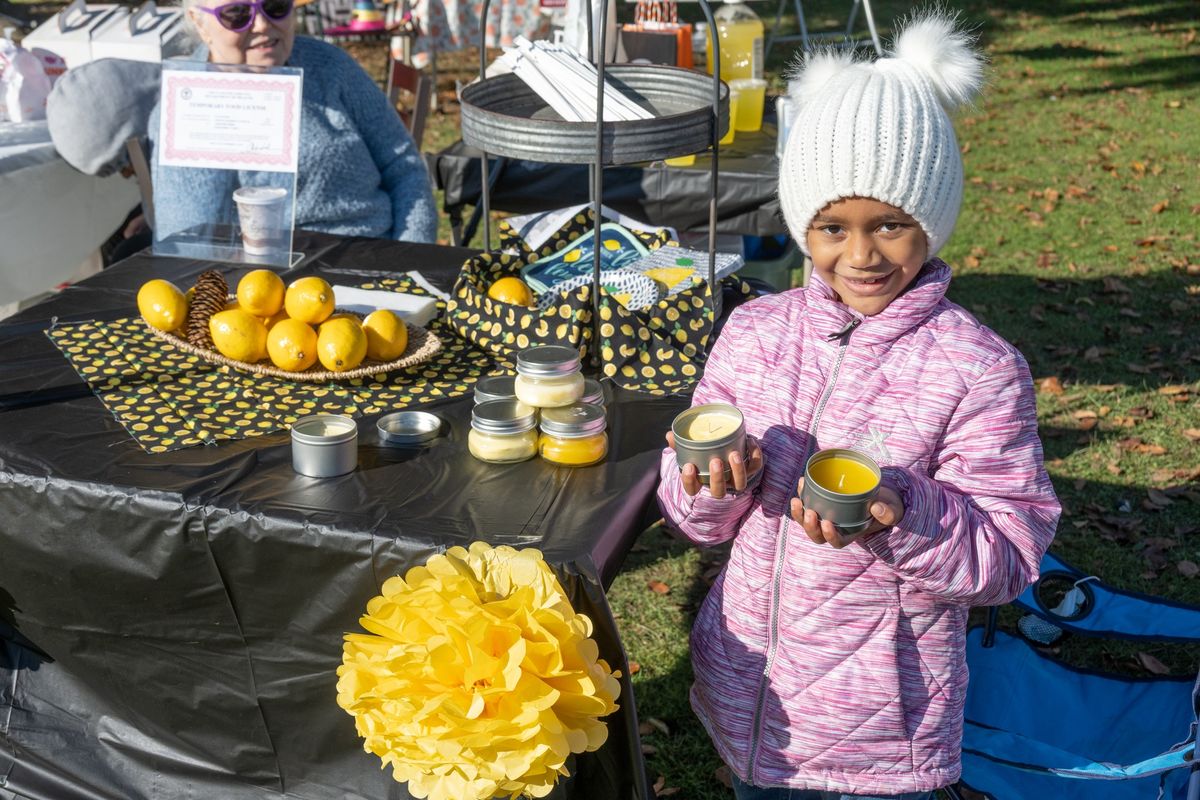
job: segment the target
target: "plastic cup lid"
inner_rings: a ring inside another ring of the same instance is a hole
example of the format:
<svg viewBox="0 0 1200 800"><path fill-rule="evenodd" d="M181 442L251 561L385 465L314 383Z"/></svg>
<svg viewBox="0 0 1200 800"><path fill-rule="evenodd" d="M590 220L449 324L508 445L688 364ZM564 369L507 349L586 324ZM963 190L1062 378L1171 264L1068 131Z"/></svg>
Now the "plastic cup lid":
<svg viewBox="0 0 1200 800"><path fill-rule="evenodd" d="M282 201L288 195L288 190L280 187L255 187L241 187L233 192L233 198L235 202L250 205L268 205Z"/></svg>

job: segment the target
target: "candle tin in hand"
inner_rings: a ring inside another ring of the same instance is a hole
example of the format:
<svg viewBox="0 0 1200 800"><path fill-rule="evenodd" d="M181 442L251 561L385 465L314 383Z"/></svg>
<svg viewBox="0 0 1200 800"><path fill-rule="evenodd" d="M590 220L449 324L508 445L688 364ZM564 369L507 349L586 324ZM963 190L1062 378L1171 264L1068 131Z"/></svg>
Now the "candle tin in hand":
<svg viewBox="0 0 1200 800"><path fill-rule="evenodd" d="M736 452L745 458L745 431L743 414L735 407L724 403L710 403L693 407L679 414L672 423L677 463L681 469L687 464L697 465L701 484L709 485L709 464L712 457L719 457L726 463L725 476L727 486L732 480L732 472L728 463L729 455Z"/></svg>
<svg viewBox="0 0 1200 800"><path fill-rule="evenodd" d="M348 416L328 414L317 414L304 417L293 423L291 430L293 470L303 475L320 478L339 476L353 471L357 463L357 425L354 419Z"/></svg>
<svg viewBox="0 0 1200 800"><path fill-rule="evenodd" d="M881 479L881 471L875 461L861 452L849 449L836 448L818 451L808 459L805 469L805 481L800 500L805 508L812 508L821 519L828 519L844 534L853 535L868 528L873 520L869 508L877 494Z"/></svg>

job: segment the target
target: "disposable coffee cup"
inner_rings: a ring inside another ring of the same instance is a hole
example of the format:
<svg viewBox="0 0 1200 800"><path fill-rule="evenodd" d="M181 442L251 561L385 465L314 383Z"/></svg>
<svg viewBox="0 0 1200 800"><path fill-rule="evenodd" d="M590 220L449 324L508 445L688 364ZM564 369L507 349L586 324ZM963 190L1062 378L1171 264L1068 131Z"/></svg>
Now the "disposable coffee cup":
<svg viewBox="0 0 1200 800"><path fill-rule="evenodd" d="M244 250L250 255L263 255L280 251L285 247L285 214L287 207L288 190L280 187L241 187L232 194L237 207Z"/></svg>
<svg viewBox="0 0 1200 800"><path fill-rule="evenodd" d="M681 469L687 464L694 464L698 470L700 482L707 486L710 480L709 465L714 456L722 459L726 466L724 474L727 485L732 483L732 471L729 465L729 456L736 452L745 459L745 430L743 414L735 407L724 403L711 403L695 406L679 414L671 424L677 463Z"/></svg>
<svg viewBox="0 0 1200 800"><path fill-rule="evenodd" d="M800 500L805 508L814 510L822 520L830 520L841 533L848 535L857 534L869 527L872 521L870 507L878 492L882 475L878 463L863 453L850 449L834 448L817 452L808 459L805 469L805 481Z"/></svg>

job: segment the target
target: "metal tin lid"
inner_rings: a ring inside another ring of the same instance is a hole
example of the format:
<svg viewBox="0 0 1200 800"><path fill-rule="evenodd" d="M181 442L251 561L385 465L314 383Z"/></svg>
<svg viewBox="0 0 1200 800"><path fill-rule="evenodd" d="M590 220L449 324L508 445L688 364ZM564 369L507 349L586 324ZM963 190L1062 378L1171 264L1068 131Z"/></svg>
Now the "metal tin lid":
<svg viewBox="0 0 1200 800"><path fill-rule="evenodd" d="M584 384L583 394L580 399L581 403L597 405L602 407L605 406L605 397L603 388L599 381L592 379L585 379Z"/></svg>
<svg viewBox="0 0 1200 800"><path fill-rule="evenodd" d="M483 433L502 434L515 434L531 430L537 425L537 410L516 400L490 400L478 404L473 407L471 427Z"/></svg>
<svg viewBox="0 0 1200 800"><path fill-rule="evenodd" d="M442 426L442 419L433 413L418 411L404 411L385 415L376 422L380 440L385 443L398 445L417 444L436 438L439 434Z"/></svg>
<svg viewBox="0 0 1200 800"><path fill-rule="evenodd" d="M570 406L542 409L540 427L547 435L564 438L577 438L595 435L604 431L607 424L604 407L592 404L579 403Z"/></svg>
<svg viewBox="0 0 1200 800"><path fill-rule="evenodd" d="M329 414L316 414L301 418L292 424L291 435L293 439L304 444L325 445L342 443L357 437L357 424L354 419L348 416Z"/></svg>
<svg viewBox="0 0 1200 800"><path fill-rule="evenodd" d="M534 377L550 377L571 374L580 370L581 366L579 355L577 351L569 347L553 345L545 345L524 350L517 354L516 366L518 374Z"/></svg>
<svg viewBox="0 0 1200 800"><path fill-rule="evenodd" d="M478 379L474 392L474 399L476 404L493 400L515 399L515 376L489 376Z"/></svg>

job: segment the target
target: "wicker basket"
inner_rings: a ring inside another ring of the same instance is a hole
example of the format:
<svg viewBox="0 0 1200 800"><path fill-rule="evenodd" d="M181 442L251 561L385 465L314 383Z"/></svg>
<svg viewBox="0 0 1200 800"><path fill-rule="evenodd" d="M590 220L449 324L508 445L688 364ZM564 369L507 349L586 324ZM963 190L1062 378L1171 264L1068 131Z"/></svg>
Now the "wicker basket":
<svg viewBox="0 0 1200 800"><path fill-rule="evenodd" d="M162 331L147 325L148 329L156 336L181 351L198 357L211 363L232 367L247 373L294 381L319 383L357 379L415 366L431 360L442 348L441 340L429 330L406 322L408 345L401 357L390 362L365 361L357 368L340 372L329 371L316 366L301 372L283 370L269 364L243 362L228 358L216 351L197 347L175 333Z"/></svg>

